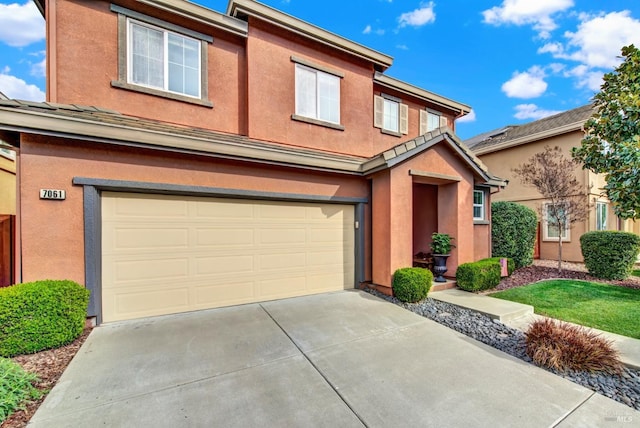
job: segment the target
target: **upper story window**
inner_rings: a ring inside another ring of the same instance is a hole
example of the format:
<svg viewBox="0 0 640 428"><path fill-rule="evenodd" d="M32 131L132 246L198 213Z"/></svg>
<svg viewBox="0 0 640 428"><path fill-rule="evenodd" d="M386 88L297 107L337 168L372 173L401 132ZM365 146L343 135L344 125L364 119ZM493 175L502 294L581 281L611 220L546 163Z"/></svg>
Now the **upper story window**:
<svg viewBox="0 0 640 428"><path fill-rule="evenodd" d="M434 111L428 110L420 110L420 136L428 132L447 126L447 118L439 113Z"/></svg>
<svg viewBox="0 0 640 428"><path fill-rule="evenodd" d="M176 25L112 4L111 10L118 13L118 47L119 51L118 68L118 80L112 81L112 86L203 105L211 107L212 103L208 100L207 79L207 43L213 43L213 37Z"/></svg>
<svg viewBox="0 0 640 428"><path fill-rule="evenodd" d="M201 89L201 77L200 42L191 38L144 24L129 20L128 30L129 34L128 65L128 82L199 98Z"/></svg>
<svg viewBox="0 0 640 428"><path fill-rule="evenodd" d="M484 191L480 190L473 190L473 220L485 220L485 196Z"/></svg>
<svg viewBox="0 0 640 428"><path fill-rule="evenodd" d="M296 89L295 104L296 115L317 120L329 122L336 124L340 123L340 77L335 75L300 64L296 64L295 69Z"/></svg>
<svg viewBox="0 0 640 428"><path fill-rule="evenodd" d="M603 202L596 202L596 230L607 230L607 203Z"/></svg>
<svg viewBox="0 0 640 428"><path fill-rule="evenodd" d="M384 94L380 96L374 96L374 126L381 129L383 132L398 136L408 133L408 105L401 103L401 99Z"/></svg>

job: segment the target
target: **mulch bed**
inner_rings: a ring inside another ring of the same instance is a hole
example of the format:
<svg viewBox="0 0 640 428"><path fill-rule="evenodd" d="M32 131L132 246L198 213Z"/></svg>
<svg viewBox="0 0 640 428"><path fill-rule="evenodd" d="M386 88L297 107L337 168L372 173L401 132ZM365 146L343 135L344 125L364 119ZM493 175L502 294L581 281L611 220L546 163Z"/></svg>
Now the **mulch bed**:
<svg viewBox="0 0 640 428"><path fill-rule="evenodd" d="M516 270L510 277L503 279L495 289L490 290L490 292L518 287L547 279L572 279L603 283L630 288L640 289L640 278L632 276L624 280L619 281L611 280L604 280L593 277L586 272L582 271L567 269L560 271L556 268L533 265Z"/></svg>
<svg viewBox="0 0 640 428"><path fill-rule="evenodd" d="M56 349L49 350L27 355L21 355L11 359L21 365L25 370L36 374L39 379L35 386L46 393L51 390L88 336L92 328L85 328L81 336L71 343ZM28 402L24 410L19 410L10 415L0 426L3 428L12 428L25 427L44 399L46 395L39 400Z"/></svg>

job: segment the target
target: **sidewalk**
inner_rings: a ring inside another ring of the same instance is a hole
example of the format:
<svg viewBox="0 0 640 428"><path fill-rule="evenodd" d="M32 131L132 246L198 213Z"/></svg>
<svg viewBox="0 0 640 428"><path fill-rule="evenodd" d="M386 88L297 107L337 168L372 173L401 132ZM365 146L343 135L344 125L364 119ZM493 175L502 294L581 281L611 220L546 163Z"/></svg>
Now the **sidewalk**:
<svg viewBox="0 0 640 428"><path fill-rule="evenodd" d="M428 293L430 298L438 300L479 312L499 321L508 326L524 331L536 320L546 318L540 315L534 314L532 306L468 292L458 289L450 289ZM640 370L640 340L596 329L591 329L613 341L620 352L620 360L628 367Z"/></svg>

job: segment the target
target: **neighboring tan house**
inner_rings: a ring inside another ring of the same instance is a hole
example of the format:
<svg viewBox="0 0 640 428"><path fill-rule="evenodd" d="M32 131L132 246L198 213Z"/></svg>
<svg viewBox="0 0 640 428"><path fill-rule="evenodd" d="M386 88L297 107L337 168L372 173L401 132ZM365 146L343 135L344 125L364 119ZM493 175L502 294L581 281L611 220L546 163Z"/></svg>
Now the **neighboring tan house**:
<svg viewBox="0 0 640 428"><path fill-rule="evenodd" d="M506 188L492 195L492 201L509 201L521 203L535 210L541 219L538 236L539 242L539 257L543 259L557 259L559 233L556 227L547 223L544 213L546 205L545 201L535 188L522 185L521 181L511 170L526 162L535 154L544 150L545 146L560 147L567 158L571 158L571 148L579 146L584 135L583 126L593 112L593 105L587 105L526 124L508 126L481 134L465 141L466 145L476 154L491 171L509 182ZM605 183L603 176L577 166L575 170L576 177L584 189L584 197L588 199L592 206L588 219L583 222L573 223L563 236L563 259L569 261L583 261L580 246L580 236L587 231L600 230L626 230L638 233L637 225L632 222L621 222L615 215L608 199L602 195L602 189Z"/></svg>
<svg viewBox="0 0 640 428"><path fill-rule="evenodd" d="M501 184L454 134L454 120L470 111L470 107L383 74L393 58L252 0L231 0L225 14L183 0L37 0L47 22L47 103L0 101L0 136L19 150L19 271L21 282L49 278L70 278L92 290L89 311L99 323L353 288L368 281L389 294L394 270L412 265L414 253L428 250L431 233L437 231L454 235L457 245L449 261L449 273L454 274L458 264L490 255L490 194ZM474 205L474 193L483 203Z"/></svg>

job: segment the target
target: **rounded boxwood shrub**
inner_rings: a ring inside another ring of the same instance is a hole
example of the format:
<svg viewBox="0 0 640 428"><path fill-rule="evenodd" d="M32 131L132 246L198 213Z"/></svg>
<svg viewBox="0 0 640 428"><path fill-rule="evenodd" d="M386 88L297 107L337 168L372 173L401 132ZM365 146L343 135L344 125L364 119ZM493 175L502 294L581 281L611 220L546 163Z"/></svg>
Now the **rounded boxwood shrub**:
<svg viewBox="0 0 640 428"><path fill-rule="evenodd" d="M82 332L84 327L89 296L89 291L77 283L67 280L43 280L29 283L19 284L0 289L0 356L10 357L15 355L32 353L61 346L75 340Z"/></svg>
<svg viewBox="0 0 640 428"><path fill-rule="evenodd" d="M478 291L490 289L496 287L499 283L501 279L501 267L499 262L490 260L468 263L464 263L458 266L456 273L456 279L458 287L467 291Z"/></svg>
<svg viewBox="0 0 640 428"><path fill-rule="evenodd" d="M632 233L615 231L594 231L585 233L581 236L580 241L581 249L586 267L590 274L597 278L621 280L627 278L632 272L634 263L636 262L640 248L640 236Z"/></svg>
<svg viewBox="0 0 640 428"><path fill-rule="evenodd" d="M483 262L484 261L492 261L497 262L499 265L502 258L507 258L507 267L508 275L510 276L515 270L515 263L513 259L512 258L504 257L490 257L492 258L487 258L479 260L479 261Z"/></svg>
<svg viewBox="0 0 640 428"><path fill-rule="evenodd" d="M538 221L535 211L523 205L512 202L495 202L491 204L491 216L492 225L491 229L492 247L492 255L496 257L502 257L513 258L516 269L533 264L533 255Z"/></svg>
<svg viewBox="0 0 640 428"><path fill-rule="evenodd" d="M396 270L393 276L392 287L394 296L404 302L416 302L426 297L432 285L433 275L429 270L422 268L412 267L410 268L403 268Z"/></svg>

